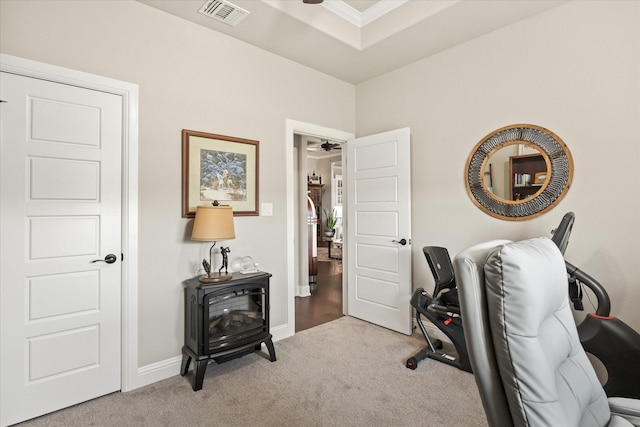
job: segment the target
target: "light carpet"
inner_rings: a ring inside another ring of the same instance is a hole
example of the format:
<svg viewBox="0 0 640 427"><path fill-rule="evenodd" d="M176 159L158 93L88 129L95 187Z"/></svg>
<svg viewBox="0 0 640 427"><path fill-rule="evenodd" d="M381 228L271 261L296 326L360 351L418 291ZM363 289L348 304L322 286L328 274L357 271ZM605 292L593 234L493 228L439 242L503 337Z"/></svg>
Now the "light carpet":
<svg viewBox="0 0 640 427"><path fill-rule="evenodd" d="M194 393L191 387L192 371L185 377L176 376L127 393L115 393L26 422L24 426L316 426L438 426L475 427L488 425L472 375L429 359L421 362L416 370L407 369L404 364L406 359L426 343L419 333L408 336L347 316L298 333L294 336L275 343L277 361L272 363L266 357L266 349L222 364L209 364L202 389Z"/></svg>

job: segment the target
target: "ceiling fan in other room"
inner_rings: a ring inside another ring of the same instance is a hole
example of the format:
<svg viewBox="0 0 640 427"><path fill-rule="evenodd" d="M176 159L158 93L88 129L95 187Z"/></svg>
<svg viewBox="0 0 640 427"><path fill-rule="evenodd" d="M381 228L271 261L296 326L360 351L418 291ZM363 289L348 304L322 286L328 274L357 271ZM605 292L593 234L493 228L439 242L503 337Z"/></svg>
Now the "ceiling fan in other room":
<svg viewBox="0 0 640 427"><path fill-rule="evenodd" d="M314 152L320 152L324 151L327 152L331 152L335 150L341 150L341 144L339 143L329 142L331 141L323 139L319 140L315 140L311 139L308 143L307 147L307 151Z"/></svg>
<svg viewBox="0 0 640 427"><path fill-rule="evenodd" d="M339 150L341 149L341 145L338 143L331 143L327 140L324 140L322 144L320 146L323 150L327 151L334 150Z"/></svg>

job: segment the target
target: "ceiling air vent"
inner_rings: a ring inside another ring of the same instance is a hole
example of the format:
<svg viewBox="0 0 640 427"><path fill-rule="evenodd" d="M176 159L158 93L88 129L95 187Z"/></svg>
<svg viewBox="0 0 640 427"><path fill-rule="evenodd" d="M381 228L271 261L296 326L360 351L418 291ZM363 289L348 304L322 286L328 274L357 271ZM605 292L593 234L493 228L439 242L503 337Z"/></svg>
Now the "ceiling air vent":
<svg viewBox="0 0 640 427"><path fill-rule="evenodd" d="M251 13L225 0L207 0L199 11L202 14L229 25L235 26L243 19Z"/></svg>

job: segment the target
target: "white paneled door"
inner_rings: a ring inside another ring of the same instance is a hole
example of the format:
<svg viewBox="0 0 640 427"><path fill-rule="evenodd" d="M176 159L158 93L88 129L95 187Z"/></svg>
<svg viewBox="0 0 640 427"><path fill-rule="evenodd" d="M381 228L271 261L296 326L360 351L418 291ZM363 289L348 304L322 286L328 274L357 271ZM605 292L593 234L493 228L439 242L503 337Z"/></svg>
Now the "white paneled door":
<svg viewBox="0 0 640 427"><path fill-rule="evenodd" d="M0 208L0 425L8 425L103 395L120 389L121 353L121 179L122 98L117 95L2 72L0 76L0 167L0 189L2 193Z"/></svg>
<svg viewBox="0 0 640 427"><path fill-rule="evenodd" d="M348 314L408 335L412 333L412 322L410 301L412 289L411 278L411 242L410 129L405 128L347 141L347 216Z"/></svg>

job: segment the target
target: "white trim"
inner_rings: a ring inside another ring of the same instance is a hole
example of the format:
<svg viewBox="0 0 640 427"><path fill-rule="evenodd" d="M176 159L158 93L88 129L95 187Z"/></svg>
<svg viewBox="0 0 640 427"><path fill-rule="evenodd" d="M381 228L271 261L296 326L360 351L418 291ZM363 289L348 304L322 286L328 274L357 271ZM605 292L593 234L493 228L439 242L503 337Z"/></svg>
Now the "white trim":
<svg viewBox="0 0 640 427"><path fill-rule="evenodd" d="M272 334L272 338L273 342L276 342L291 336L291 334L289 334L288 326L286 323L285 325L281 325L274 328L270 327L270 331L268 331Z"/></svg>
<svg viewBox="0 0 640 427"><path fill-rule="evenodd" d="M177 356L140 367L137 371L137 387L143 387L168 378L178 375L180 372L182 360L182 356Z"/></svg>
<svg viewBox="0 0 640 427"><path fill-rule="evenodd" d="M302 297L307 297L311 296L311 286L307 283L299 283L298 288L297 292L298 292L297 296Z"/></svg>
<svg viewBox="0 0 640 427"><path fill-rule="evenodd" d="M140 367L137 371L137 387L142 387L180 374L182 360L182 356L177 356ZM289 336L287 329L287 325L284 325L269 329L273 336L273 341L276 342ZM277 347L276 349L276 356L277 354Z"/></svg>
<svg viewBox="0 0 640 427"><path fill-rule="evenodd" d="M322 3L323 7L350 23L360 28L362 27L362 16L363 14L356 9L341 0L327 0Z"/></svg>
<svg viewBox="0 0 640 427"><path fill-rule="evenodd" d="M286 151L285 155L286 169L286 222L287 226L286 239L287 281L288 285L287 294L287 323L282 331L281 338L295 335L295 299L296 291L295 264L296 237L295 222L296 211L295 206L295 183L296 175L294 169L294 135L299 134L337 141L345 141L354 138L354 134L347 132L298 121L286 119ZM303 295L304 289L299 289L300 295Z"/></svg>
<svg viewBox="0 0 640 427"><path fill-rule="evenodd" d="M122 327L121 340L121 391L129 391L140 386L137 367L138 359L138 85L109 78L60 67L0 53L0 71L97 90L122 96L123 102L122 193L122 249L124 256L122 267L122 306L121 323Z"/></svg>
<svg viewBox="0 0 640 427"><path fill-rule="evenodd" d="M350 23L359 28L361 28L374 21L407 2L409 0L379 0L372 6L362 12L359 11L341 0L327 0L322 3L323 7Z"/></svg>
<svg viewBox="0 0 640 427"><path fill-rule="evenodd" d="M380 0L370 7L363 12L361 20L361 26L365 26L370 23L385 15L395 9L401 6L409 0Z"/></svg>

